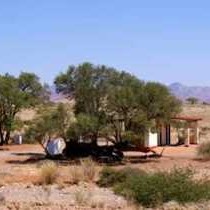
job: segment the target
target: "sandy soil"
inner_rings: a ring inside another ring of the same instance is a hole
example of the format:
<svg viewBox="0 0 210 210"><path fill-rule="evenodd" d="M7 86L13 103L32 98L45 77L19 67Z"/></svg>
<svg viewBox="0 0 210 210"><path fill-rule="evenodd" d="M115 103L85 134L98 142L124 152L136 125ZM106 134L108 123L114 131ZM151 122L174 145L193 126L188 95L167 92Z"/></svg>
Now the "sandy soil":
<svg viewBox="0 0 210 210"><path fill-rule="evenodd" d="M58 161L59 173L59 177L61 185L54 185L47 187L37 185L39 182L40 173L39 169L41 164L44 160L44 151L40 145L12 145L10 146L5 146L0 148L0 210L15 209L38 209L53 209L104 209L134 209L127 206L127 202L122 198L113 194L111 190L100 188L93 184L83 184L79 186L70 185L68 181L69 179L69 171L73 166L72 162L64 161ZM129 152L125 153L126 157L124 162L119 165L111 166L117 168L130 167L139 168L143 170L150 171L169 170L175 167L192 167L196 172L198 178L205 176L210 177L210 161L202 161L197 158L197 146L193 145L189 147L180 146L176 147L164 147L163 158L142 158L143 153L133 152ZM160 153L163 148L160 147L155 150ZM100 170L102 166L96 167ZM166 209L170 209L166 204ZM200 207L196 209L204 209ZM175 209L182 209L179 207Z"/></svg>
<svg viewBox="0 0 210 210"><path fill-rule="evenodd" d="M38 170L41 164L44 160L45 155L43 150L40 145L13 145L0 148L0 172L1 182L4 181L7 183L11 183L22 182L27 183L36 182L38 178ZM143 153L135 152L129 152L125 153L126 158L122 164L113 166L113 167L120 168L129 166L139 168L148 171L169 170L175 167L191 167L199 173L204 173L210 174L210 166L209 161L201 161L197 156L197 146L193 145L189 147L182 146L172 147L164 147L163 158L142 158ZM58 165L61 176L63 180L67 180L68 171L72 166L72 162L68 161L58 161ZM162 151L163 147L159 147L155 149L159 153ZM99 169L102 167L98 165Z"/></svg>

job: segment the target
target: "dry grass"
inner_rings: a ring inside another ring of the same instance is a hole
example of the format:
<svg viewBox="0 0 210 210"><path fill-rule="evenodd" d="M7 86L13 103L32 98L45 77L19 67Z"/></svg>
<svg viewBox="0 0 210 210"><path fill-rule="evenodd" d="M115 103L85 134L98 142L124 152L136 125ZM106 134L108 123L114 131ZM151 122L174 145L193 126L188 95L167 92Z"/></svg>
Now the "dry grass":
<svg viewBox="0 0 210 210"><path fill-rule="evenodd" d="M84 189L82 189L78 188L75 192L74 195L75 201L78 206L82 206L86 205L90 202L91 198L91 193L89 192L84 191Z"/></svg>
<svg viewBox="0 0 210 210"><path fill-rule="evenodd" d="M46 161L41 165L40 172L40 184L47 185L48 185L52 184L56 182L58 177L58 167L54 162L50 161Z"/></svg>
<svg viewBox="0 0 210 210"><path fill-rule="evenodd" d="M79 166L72 166L69 171L70 177L70 183L73 184L77 184L81 181L83 181L83 177L81 167Z"/></svg>
<svg viewBox="0 0 210 210"><path fill-rule="evenodd" d="M97 170L95 162L92 159L88 158L80 161L81 166L73 166L71 167L69 172L70 176L70 183L73 184L78 184L80 182L94 182L95 178L96 178Z"/></svg>
<svg viewBox="0 0 210 210"><path fill-rule="evenodd" d="M106 201L99 200L95 199L92 199L90 202L90 204L91 208L98 209L106 209Z"/></svg>
<svg viewBox="0 0 210 210"><path fill-rule="evenodd" d="M92 159L88 158L81 161L81 167L84 181L89 182L93 182L96 176L97 170L95 162Z"/></svg>

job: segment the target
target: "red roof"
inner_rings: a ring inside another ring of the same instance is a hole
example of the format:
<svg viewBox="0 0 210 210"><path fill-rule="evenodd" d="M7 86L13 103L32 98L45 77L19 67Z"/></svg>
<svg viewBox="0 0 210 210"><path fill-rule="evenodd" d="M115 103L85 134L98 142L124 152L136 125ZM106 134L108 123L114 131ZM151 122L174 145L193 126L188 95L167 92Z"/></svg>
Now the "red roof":
<svg viewBox="0 0 210 210"><path fill-rule="evenodd" d="M198 121L202 120L202 118L196 117L180 116L176 116L176 117L171 118L175 120L179 120L192 121Z"/></svg>

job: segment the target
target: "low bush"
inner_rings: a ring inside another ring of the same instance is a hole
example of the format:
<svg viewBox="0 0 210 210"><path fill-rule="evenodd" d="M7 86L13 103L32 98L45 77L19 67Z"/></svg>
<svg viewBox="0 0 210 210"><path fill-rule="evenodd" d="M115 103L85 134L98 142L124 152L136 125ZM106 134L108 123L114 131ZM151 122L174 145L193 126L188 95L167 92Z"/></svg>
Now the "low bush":
<svg viewBox="0 0 210 210"><path fill-rule="evenodd" d="M82 176L83 174L84 181L89 182L95 181L94 180L96 176L96 173L97 171L95 162L92 159L89 158L81 160Z"/></svg>
<svg viewBox="0 0 210 210"><path fill-rule="evenodd" d="M78 166L73 166L71 167L69 172L70 176L70 183L73 184L78 184L78 183L83 181L86 182L93 182L95 180L97 172L96 164L95 163L92 159L88 158L80 161L80 165Z"/></svg>
<svg viewBox="0 0 210 210"><path fill-rule="evenodd" d="M110 178L113 176L109 175L107 177L107 169L102 171L101 177L99 183L103 183L102 185L110 186L111 185L116 193L124 196L130 200L133 200L138 203L144 206L149 207L153 207L171 201L176 201L180 203L193 202L197 202L203 200L210 200L210 182L204 180L200 182L193 180L193 172L189 169L173 169L172 171L168 172L144 173L140 172L139 175L136 169L134 173L131 169L125 171L130 171L130 173L123 173L123 170L117 171L113 171L117 178ZM109 174L112 172L108 170ZM106 178L109 177L109 179Z"/></svg>
<svg viewBox="0 0 210 210"><path fill-rule="evenodd" d="M98 182L98 185L102 187L110 187L119 183L121 183L125 182L128 177L132 176L136 176L142 174L142 173L145 174L145 172L141 171L141 170L129 168L125 168L121 170L115 170L109 167L104 167L101 172L100 174L100 178Z"/></svg>
<svg viewBox="0 0 210 210"><path fill-rule="evenodd" d="M46 185L52 184L56 182L58 177L58 166L52 161L46 161L41 165L40 172L40 183Z"/></svg>
<svg viewBox="0 0 210 210"><path fill-rule="evenodd" d="M205 159L210 159L210 140L209 142L205 142L199 145L197 152L198 152L198 156Z"/></svg>

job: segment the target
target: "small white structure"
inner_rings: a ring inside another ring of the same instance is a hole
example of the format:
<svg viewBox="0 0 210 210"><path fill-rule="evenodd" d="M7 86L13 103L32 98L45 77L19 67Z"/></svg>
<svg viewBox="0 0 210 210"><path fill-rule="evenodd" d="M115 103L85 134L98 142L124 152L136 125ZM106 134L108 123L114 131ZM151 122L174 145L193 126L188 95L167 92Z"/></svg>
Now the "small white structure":
<svg viewBox="0 0 210 210"><path fill-rule="evenodd" d="M157 133L153 133L150 131L149 131L145 138L145 146L150 147L154 147L158 146L158 134Z"/></svg>
<svg viewBox="0 0 210 210"><path fill-rule="evenodd" d="M15 144L20 144L18 145L22 144L23 140L22 142L23 138L21 134L15 134L17 135L13 136L13 140Z"/></svg>
<svg viewBox="0 0 210 210"><path fill-rule="evenodd" d="M66 145L63 139L59 138L57 139L53 139L49 141L48 142L46 146L47 152L52 156L61 155Z"/></svg>
<svg viewBox="0 0 210 210"><path fill-rule="evenodd" d="M22 135L19 135L18 142L18 144L22 144Z"/></svg>

